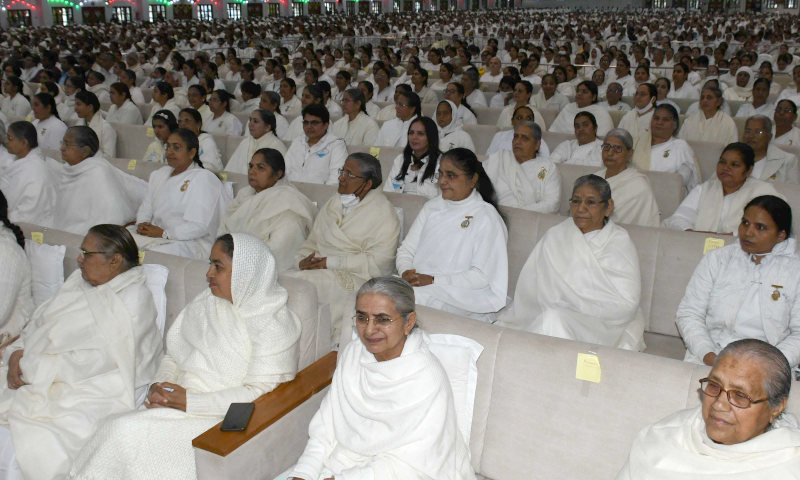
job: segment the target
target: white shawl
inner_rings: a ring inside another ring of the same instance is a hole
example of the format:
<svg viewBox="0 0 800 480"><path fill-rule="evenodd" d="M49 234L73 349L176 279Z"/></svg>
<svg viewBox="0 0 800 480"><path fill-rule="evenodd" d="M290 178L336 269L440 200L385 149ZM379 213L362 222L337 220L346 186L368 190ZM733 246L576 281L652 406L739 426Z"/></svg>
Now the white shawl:
<svg viewBox="0 0 800 480"><path fill-rule="evenodd" d="M575 133L574 123L575 117L579 112L589 112L594 116L597 123L597 137L604 137L614 126L613 122L608 111L598 104L592 104L582 108L578 106L574 101L564 107L549 127L549 131L561 133Z"/></svg>
<svg viewBox="0 0 800 480"><path fill-rule="evenodd" d="M0 224L0 268L4 273L0 278L0 343L19 334L28 321L34 309L34 304L32 296L32 287L31 266L24 250L19 245L15 236L11 230ZM4 339L2 335L6 335Z"/></svg>
<svg viewBox="0 0 800 480"><path fill-rule="evenodd" d="M249 134L239 144L226 165L225 171L248 175L248 164L257 150L264 148L271 148L279 151L282 155L286 155L286 148L282 141L276 137L272 131L266 133L257 139Z"/></svg>
<svg viewBox="0 0 800 480"><path fill-rule="evenodd" d="M607 169L603 168L595 174L606 179L611 188L612 198L614 202L614 208L611 219L620 224L630 224L653 227L659 227L660 223L659 209L652 189L646 176L634 167L630 166L623 171L612 177L606 178Z"/></svg>
<svg viewBox="0 0 800 480"><path fill-rule="evenodd" d="M56 296L39 307L19 340L10 346L8 350L25 349L20 364L27 385L15 390L8 389L4 381L0 392L0 414L11 430L17 460L26 478L60 478L66 474L72 460L103 418L136 408L136 390L147 386L153 379L162 351L162 339L155 322L156 310L151 294L145 285L145 276L141 267L134 267L104 284L94 287L84 280L80 270L76 270L66 281ZM0 372L6 376L6 366Z"/></svg>
<svg viewBox="0 0 800 480"><path fill-rule="evenodd" d="M85 159L76 165L62 164L58 181L58 192L53 227L80 235L85 235L89 228L95 225L105 223L123 225L135 220L137 211L147 191L147 183L114 167L102 157L94 156Z"/></svg>
<svg viewBox="0 0 800 480"><path fill-rule="evenodd" d="M279 270L284 270L294 264L294 254L307 237L316 214L316 208L310 200L292 185L283 181L258 193L250 186L244 187L228 205L226 213L221 222L218 234L237 232L249 234L261 239L272 251L279 265Z"/></svg>
<svg viewBox="0 0 800 480"><path fill-rule="evenodd" d="M689 141L701 141L721 143L725 145L738 141L738 131L735 123L731 117L720 109L715 114L712 118L706 119L705 114L700 110L688 116L681 127L678 136L681 139Z"/></svg>
<svg viewBox="0 0 800 480"><path fill-rule="evenodd" d="M749 177L739 190L728 195L730 202L727 211L723 213L723 200L725 196L723 192L722 185L718 178L714 177L705 182L702 186L698 211L693 230L727 233L736 232L741 219L745 205L755 197L763 195L772 195L783 198L775 189L772 184Z"/></svg>
<svg viewBox="0 0 800 480"><path fill-rule="evenodd" d="M196 479L192 439L221 420L232 402L250 402L284 382L294 379L298 366L298 344L301 328L299 320L286 307L288 293L278 284L274 257L261 241L246 234L233 234L234 246L231 288L233 303L215 296L207 288L184 308L167 334L167 351L156 375L155 381L176 383L186 389L186 412L168 408L148 409L111 419L102 426L74 463L72 474L75 478L113 478L119 480L133 480L145 478Z"/></svg>
<svg viewBox="0 0 800 480"><path fill-rule="evenodd" d="M717 444L707 436L700 407L677 412L642 430L634 441L627 463L617 476L617 480L672 480L678 478L701 478L709 480L785 480L796 479L800 468L800 432L796 418L786 412L776 420L770 430L744 442L732 445Z"/></svg>
<svg viewBox="0 0 800 480"><path fill-rule="evenodd" d="M8 217L13 223L26 222L48 227L52 226L57 197L56 188L56 180L50 168L46 164L40 149L34 148L25 157L15 160L0 172L0 188L6 197L8 204Z"/></svg>
<svg viewBox="0 0 800 480"><path fill-rule="evenodd" d="M330 390L309 426L309 442L303 454L288 476L316 480L333 476L344 478L372 478L384 480L468 480L476 478L470 463L468 449L458 429L452 395L444 368L429 350L427 338L416 328L406 339L401 357L379 363L359 339L351 342L341 352Z"/></svg>
<svg viewBox="0 0 800 480"><path fill-rule="evenodd" d="M521 271L512 306L500 316L502 323L507 326L542 334L625 349L640 350L644 349L643 334L645 325L639 306L641 294L641 278L636 248L625 230L610 221L600 230L584 235L575 224L571 217L549 229L536 245Z"/></svg>

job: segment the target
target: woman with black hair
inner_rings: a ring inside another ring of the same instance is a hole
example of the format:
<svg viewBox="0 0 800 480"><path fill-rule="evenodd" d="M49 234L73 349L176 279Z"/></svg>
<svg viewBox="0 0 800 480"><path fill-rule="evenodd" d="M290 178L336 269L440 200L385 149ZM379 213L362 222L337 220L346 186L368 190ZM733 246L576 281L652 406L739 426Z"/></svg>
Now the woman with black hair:
<svg viewBox="0 0 800 480"><path fill-rule="evenodd" d="M31 112L31 106L28 98L23 93L23 82L16 76L8 76L3 84L3 92L6 95L0 101L0 111L8 117L17 119L24 118Z"/></svg>
<svg viewBox="0 0 800 480"><path fill-rule="evenodd" d="M31 103L33 114L35 118L32 122L37 132L39 146L44 149L55 150L59 148L61 140L67 129L66 124L60 119L54 97L48 93L37 93L33 98Z"/></svg>
<svg viewBox="0 0 800 480"><path fill-rule="evenodd" d="M4 274L0 280L0 348L4 348L9 341L20 333L34 309L31 286L31 267L24 250L25 244L23 232L19 227L11 222L8 217L8 203L2 191L0 191L0 265Z"/></svg>
<svg viewBox="0 0 800 480"><path fill-rule="evenodd" d="M283 78L280 83L279 93L281 97L281 105L280 105L282 113L286 116L300 114L303 107L302 108L300 100L296 95L296 84L294 80L290 78Z"/></svg>
<svg viewBox="0 0 800 480"><path fill-rule="evenodd" d="M96 94L83 90L75 94L75 111L77 115L81 120L80 124L88 126L94 130L100 141L100 149L104 158L109 159L116 158L116 147L117 135L115 129L104 119L100 113L100 104Z"/></svg>
<svg viewBox="0 0 800 480"><path fill-rule="evenodd" d="M112 104L107 113L106 120L111 123L119 123L139 125L143 123L141 112L137 106L133 103L128 86L120 82L116 82L110 85L109 93Z"/></svg>
<svg viewBox="0 0 800 480"><path fill-rule="evenodd" d="M753 197L744 208L735 211L740 220L738 224L738 241L710 252L702 258L687 286L685 295L677 311L676 323L687 348L685 361L712 365L721 349L730 342L747 337L760 339L778 347L792 366L800 363L800 278L797 274L800 264L792 231L792 210L785 201L773 195Z"/></svg>
<svg viewBox="0 0 800 480"><path fill-rule="evenodd" d="M47 166L42 153L38 146L37 131L31 123L24 121L17 121L8 126L8 136L6 142L7 150L16 157L0 174L0 188L6 196L8 203L8 218L14 222L26 222L47 227L52 227L56 198L56 180L51 169Z"/></svg>
<svg viewBox="0 0 800 480"><path fill-rule="evenodd" d="M210 96L208 104L213 116L208 125L203 124L203 128L209 133L217 133L226 135L237 136L241 136L243 127L241 122L237 117L230 113L230 104L233 96L225 90L218 89L213 91Z"/></svg>
<svg viewBox="0 0 800 480"><path fill-rule="evenodd" d="M422 208L397 252L396 269L414 288L416 303L492 323L496 314L506 304L508 266L507 249L507 228L497 208L495 191L491 181L474 153L464 148L456 148L442 155L436 176L441 195L428 201Z"/></svg>
<svg viewBox="0 0 800 480"><path fill-rule="evenodd" d="M427 117L419 117L410 123L407 133L408 142L402 153L395 158L393 165L384 184L384 190L388 192L405 193L425 196L431 198L437 196L440 192L435 178L440 155L438 130L434 121Z"/></svg>
<svg viewBox="0 0 800 480"><path fill-rule="evenodd" d="M221 217L231 196L215 174L204 168L199 157L199 140L191 130L178 128L168 138L166 148L166 160L169 165L153 172L149 180L148 192L137 213L136 225L130 228L140 248L181 256L200 259L207 258L214 240Z"/></svg>
<svg viewBox="0 0 800 480"><path fill-rule="evenodd" d="M181 110L178 120L178 126L189 130L197 135L199 144L199 157L205 168L209 169L213 172L218 172L224 169L222 158L218 148L216 142L212 136L202 130L202 116L199 111L192 108L185 108Z"/></svg>
<svg viewBox="0 0 800 480"><path fill-rule="evenodd" d="M155 162L166 163L165 156L166 143L170 134L178 128L177 118L168 110L159 110L153 114L151 126L153 131L154 139L148 147L144 155L142 160L146 162Z"/></svg>
<svg viewBox="0 0 800 480"><path fill-rule="evenodd" d="M360 89L356 88L351 88L344 92L341 102L342 108L344 115L333 123L331 130L333 134L343 139L347 145L373 145L377 138L380 128L374 119L369 116L366 111L366 100Z"/></svg>
<svg viewBox="0 0 800 480"><path fill-rule="evenodd" d="M385 121L381 127L377 138L375 142L375 146L400 147L405 147L407 140L407 133L412 121L422 115L420 97L414 92L407 93L399 93L395 95L395 103L396 117L390 120Z"/></svg>

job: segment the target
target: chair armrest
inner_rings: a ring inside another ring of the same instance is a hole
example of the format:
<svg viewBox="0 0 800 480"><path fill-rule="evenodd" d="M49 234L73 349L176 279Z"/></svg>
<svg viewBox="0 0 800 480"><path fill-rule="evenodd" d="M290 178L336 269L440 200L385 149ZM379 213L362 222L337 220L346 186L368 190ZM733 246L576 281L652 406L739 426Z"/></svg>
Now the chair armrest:
<svg viewBox="0 0 800 480"><path fill-rule="evenodd" d="M241 432L224 432L220 430L221 422L194 439L191 443L194 447L223 457L229 454L274 423L330 384L336 366L337 352L331 352L297 374L294 380L282 384L270 392L263 395L255 400L255 408L246 429Z"/></svg>

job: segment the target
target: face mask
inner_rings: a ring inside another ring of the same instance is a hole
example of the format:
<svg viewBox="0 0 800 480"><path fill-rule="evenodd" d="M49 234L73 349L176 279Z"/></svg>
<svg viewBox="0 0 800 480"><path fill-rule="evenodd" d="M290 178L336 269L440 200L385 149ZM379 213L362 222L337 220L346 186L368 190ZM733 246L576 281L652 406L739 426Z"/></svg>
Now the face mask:
<svg viewBox="0 0 800 480"><path fill-rule="evenodd" d="M354 194L340 194L340 198L343 206L346 210L354 207L360 202L360 198Z"/></svg>
<svg viewBox="0 0 800 480"><path fill-rule="evenodd" d="M654 107L653 106L651 103L647 103L649 104L643 108L635 108L638 114L643 114L647 112Z"/></svg>

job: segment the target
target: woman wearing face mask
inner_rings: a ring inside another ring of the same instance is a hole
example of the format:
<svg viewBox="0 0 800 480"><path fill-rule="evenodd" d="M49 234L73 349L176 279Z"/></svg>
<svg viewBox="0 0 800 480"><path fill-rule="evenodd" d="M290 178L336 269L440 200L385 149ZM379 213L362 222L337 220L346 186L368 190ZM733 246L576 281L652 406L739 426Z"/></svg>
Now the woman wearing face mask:
<svg viewBox="0 0 800 480"><path fill-rule="evenodd" d="M393 165L384 184L384 191L421 195L431 198L437 196L440 192L435 178L435 174L440 156L439 135L434 121L427 117L419 117L410 123L407 135L408 142L403 152L395 158Z"/></svg>
<svg viewBox="0 0 800 480"><path fill-rule="evenodd" d="M226 165L225 170L231 172L246 174L249 170L248 161L249 163L256 151L267 148L277 150L281 155L281 160L283 163L283 156L286 152L286 148L282 141L275 135L276 122L274 114L270 111L258 109L251 113L248 128L249 135L239 144Z"/></svg>
<svg viewBox="0 0 800 480"><path fill-rule="evenodd" d="M638 86L634 98L634 109L625 114L619 122L619 127L628 131L631 135L635 144L639 138L648 133L649 133L651 121L657 96L657 90L654 84L648 83L643 83Z"/></svg>

